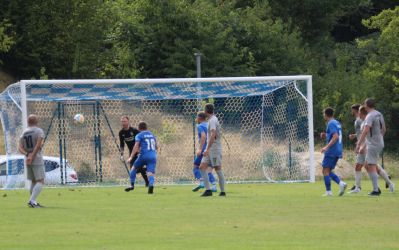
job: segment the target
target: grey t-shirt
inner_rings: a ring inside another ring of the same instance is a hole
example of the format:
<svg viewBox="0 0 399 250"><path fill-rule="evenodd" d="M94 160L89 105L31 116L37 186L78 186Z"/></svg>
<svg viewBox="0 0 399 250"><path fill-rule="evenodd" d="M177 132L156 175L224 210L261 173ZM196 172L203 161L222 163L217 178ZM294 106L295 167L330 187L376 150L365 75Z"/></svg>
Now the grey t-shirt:
<svg viewBox="0 0 399 250"><path fill-rule="evenodd" d="M368 134L367 133L366 141L368 146L377 147L384 147L384 143L382 131L382 127L385 126L385 122L383 116L380 112L374 110L370 112L369 112L365 119L364 126L369 126L370 130Z"/></svg>
<svg viewBox="0 0 399 250"><path fill-rule="evenodd" d="M42 129L37 127L28 127L22 134L20 138L20 142L25 150L30 153L33 152L34 149L37 143L39 138L43 138L44 139L45 137L44 133ZM44 165L42 153L40 148L32 162L32 165Z"/></svg>
<svg viewBox="0 0 399 250"><path fill-rule="evenodd" d="M361 131L362 131L361 126L363 122L363 120L362 120L358 117L357 117L354 124L356 137L358 141L360 139Z"/></svg>
<svg viewBox="0 0 399 250"><path fill-rule="evenodd" d="M209 144L210 137L211 133L211 130L216 130L216 136L215 140L210 149L211 150L220 150L222 149L221 140L221 127L217 117L214 114L208 121L208 127L207 142L208 146Z"/></svg>

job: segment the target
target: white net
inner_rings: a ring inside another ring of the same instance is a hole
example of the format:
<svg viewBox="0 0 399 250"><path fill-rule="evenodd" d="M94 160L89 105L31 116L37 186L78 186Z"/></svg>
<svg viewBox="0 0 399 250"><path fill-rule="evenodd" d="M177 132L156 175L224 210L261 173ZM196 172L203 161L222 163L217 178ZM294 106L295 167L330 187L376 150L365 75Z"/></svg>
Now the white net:
<svg viewBox="0 0 399 250"><path fill-rule="evenodd" d="M195 146L197 147L195 116L206 102L214 103L216 114L222 126L223 167L227 181L233 182L272 181L310 181L310 167L309 126L306 81L288 80L273 81L267 80L224 80L197 82L193 79L186 82L155 82L107 83L70 83L47 82L30 83L26 85L27 114L33 113L39 115L40 125L46 135L43 151L45 158L47 183L51 185L124 185L128 183L128 176L125 163L120 160L118 132L121 128L120 117L127 114L133 127L141 120L145 120L161 145L156 168L157 182L161 184L182 183L190 183L194 181L192 170ZM21 166L16 145L22 131L21 96L19 85L15 83L1 95L1 116L5 134L7 158L3 167L0 186L10 188L23 186L23 161ZM76 114L82 114L85 119L84 124L77 124L72 120ZM125 158L129 157L126 150Z"/></svg>

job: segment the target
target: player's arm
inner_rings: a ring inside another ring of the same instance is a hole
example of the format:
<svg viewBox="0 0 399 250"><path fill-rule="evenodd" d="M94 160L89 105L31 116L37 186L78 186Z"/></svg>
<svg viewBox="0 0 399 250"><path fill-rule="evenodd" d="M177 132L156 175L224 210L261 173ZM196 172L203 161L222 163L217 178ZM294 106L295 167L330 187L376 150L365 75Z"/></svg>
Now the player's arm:
<svg viewBox="0 0 399 250"><path fill-rule="evenodd" d="M354 132L353 134L349 134L349 138L350 140L354 140L356 138L356 134Z"/></svg>
<svg viewBox="0 0 399 250"><path fill-rule="evenodd" d="M119 135L120 145L120 152L123 157L125 143L122 135L120 131Z"/></svg>
<svg viewBox="0 0 399 250"><path fill-rule="evenodd" d="M358 154L361 146L364 142L366 137L369 132L371 127L369 125L365 125L363 130L357 143L356 147L356 151Z"/></svg>
<svg viewBox="0 0 399 250"><path fill-rule="evenodd" d="M324 147L323 147L321 152L323 153L325 152L331 147L339 140L339 136L338 133L334 133L329 143Z"/></svg>
<svg viewBox="0 0 399 250"><path fill-rule="evenodd" d="M139 151L140 146L140 142L136 141L131 154L128 160L130 163L134 157Z"/></svg>
<svg viewBox="0 0 399 250"><path fill-rule="evenodd" d="M20 153L26 156L28 156L28 153L25 149L21 141L20 140L18 149Z"/></svg>
<svg viewBox="0 0 399 250"><path fill-rule="evenodd" d="M198 147L196 154L198 155L196 156L200 156L202 152L203 146L205 145L206 141L206 133L202 131L201 134L199 145L199 149Z"/></svg>
<svg viewBox="0 0 399 250"><path fill-rule="evenodd" d="M207 156L209 152L209 150L215 141L216 137L216 129L211 129L210 134L210 138L206 148L203 154L205 156Z"/></svg>
<svg viewBox="0 0 399 250"><path fill-rule="evenodd" d="M42 137L38 137L37 143L36 144L32 152L33 153L28 154L27 160L27 164L30 165L35 158L38 152L41 148L43 144L44 140L44 138Z"/></svg>

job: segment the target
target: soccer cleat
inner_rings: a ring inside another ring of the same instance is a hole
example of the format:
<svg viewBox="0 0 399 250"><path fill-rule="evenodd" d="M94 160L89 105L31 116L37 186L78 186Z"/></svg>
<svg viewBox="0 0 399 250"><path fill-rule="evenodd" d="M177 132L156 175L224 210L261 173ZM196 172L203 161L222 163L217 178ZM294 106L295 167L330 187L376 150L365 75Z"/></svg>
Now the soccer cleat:
<svg viewBox="0 0 399 250"><path fill-rule="evenodd" d="M324 197L328 197L333 196L332 192L330 191L326 191L326 193L321 196Z"/></svg>
<svg viewBox="0 0 399 250"><path fill-rule="evenodd" d="M27 203L28 207L33 208L43 208L43 206L42 206L38 203L34 203L30 201Z"/></svg>
<svg viewBox="0 0 399 250"><path fill-rule="evenodd" d="M145 187L149 187L149 182L145 182Z"/></svg>
<svg viewBox="0 0 399 250"><path fill-rule="evenodd" d="M390 190L390 185L387 181L385 184L385 188L388 189L389 188ZM388 175L389 180L391 180L391 176Z"/></svg>
<svg viewBox="0 0 399 250"><path fill-rule="evenodd" d="M389 189L392 194L394 191L395 185L392 181L390 185L389 184Z"/></svg>
<svg viewBox="0 0 399 250"><path fill-rule="evenodd" d="M217 188L216 185L212 185L212 189L211 187L212 192L217 192Z"/></svg>
<svg viewBox="0 0 399 250"><path fill-rule="evenodd" d="M134 190L134 186L131 186L124 189L126 190L124 191L128 192Z"/></svg>
<svg viewBox="0 0 399 250"><path fill-rule="evenodd" d="M378 191L377 191L373 191L367 194L370 196L378 196L382 193Z"/></svg>
<svg viewBox="0 0 399 250"><path fill-rule="evenodd" d="M356 185L355 185L351 187L350 191L352 191L356 189ZM349 191L349 193L350 193L350 192Z"/></svg>
<svg viewBox="0 0 399 250"><path fill-rule="evenodd" d="M219 196L224 197L226 197L226 193L224 192L220 192Z"/></svg>
<svg viewBox="0 0 399 250"><path fill-rule="evenodd" d="M206 197L214 195L213 194L211 190L205 190L203 194L202 193L201 197Z"/></svg>
<svg viewBox="0 0 399 250"><path fill-rule="evenodd" d="M204 185L200 184L199 185L193 188L192 191L195 192L199 191L200 189L204 188Z"/></svg>
<svg viewBox="0 0 399 250"><path fill-rule="evenodd" d="M153 194L154 188L154 186L149 186L148 190L148 194Z"/></svg>
<svg viewBox="0 0 399 250"><path fill-rule="evenodd" d="M342 182L339 184L339 188L340 190L338 195L340 196L344 195L345 191L347 187L347 184L343 182Z"/></svg>
<svg viewBox="0 0 399 250"><path fill-rule="evenodd" d="M352 190L351 190L347 193L352 194L353 194L361 192L361 188L356 188Z"/></svg>

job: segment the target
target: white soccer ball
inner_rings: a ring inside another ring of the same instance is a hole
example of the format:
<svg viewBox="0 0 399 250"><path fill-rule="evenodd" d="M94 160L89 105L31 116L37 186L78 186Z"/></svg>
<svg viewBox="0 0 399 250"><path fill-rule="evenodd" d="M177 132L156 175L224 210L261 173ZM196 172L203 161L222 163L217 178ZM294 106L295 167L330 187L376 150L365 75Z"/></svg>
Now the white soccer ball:
<svg viewBox="0 0 399 250"><path fill-rule="evenodd" d="M85 119L83 115L81 114L76 114L74 117L74 123L77 124L83 124Z"/></svg>

